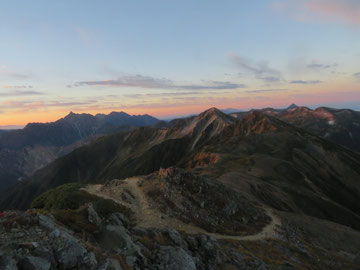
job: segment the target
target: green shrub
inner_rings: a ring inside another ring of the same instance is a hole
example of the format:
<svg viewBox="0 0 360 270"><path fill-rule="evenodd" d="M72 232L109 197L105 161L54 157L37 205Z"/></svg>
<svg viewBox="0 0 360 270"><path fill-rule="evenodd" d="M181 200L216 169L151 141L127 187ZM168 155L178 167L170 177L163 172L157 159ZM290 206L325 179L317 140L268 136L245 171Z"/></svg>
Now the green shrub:
<svg viewBox="0 0 360 270"><path fill-rule="evenodd" d="M66 184L55 188L48 191L40 195L34 199L31 205L31 208L40 209L50 210L59 209L78 209L82 205L86 203L97 199L97 197L79 189L84 185L77 183L69 183L71 184Z"/></svg>
<svg viewBox="0 0 360 270"><path fill-rule="evenodd" d="M130 209L109 199L104 199L81 190L83 185L79 183L70 183L52 189L40 195L33 200L31 207L39 210L40 211L51 212L60 221L65 224L69 223L71 221L79 225L81 229L81 225L85 225L85 220L87 220L87 213L86 215L81 212L79 212L81 207L87 203L92 202L95 210L101 218L106 218L114 212L120 212L127 216L131 220L132 213Z"/></svg>
<svg viewBox="0 0 360 270"><path fill-rule="evenodd" d="M56 210L51 211L55 218L63 224L74 231L75 232L79 233L83 232L92 233L96 231L97 229L96 225L93 224L89 222L88 218L87 209L85 208L81 208L77 210L66 209Z"/></svg>

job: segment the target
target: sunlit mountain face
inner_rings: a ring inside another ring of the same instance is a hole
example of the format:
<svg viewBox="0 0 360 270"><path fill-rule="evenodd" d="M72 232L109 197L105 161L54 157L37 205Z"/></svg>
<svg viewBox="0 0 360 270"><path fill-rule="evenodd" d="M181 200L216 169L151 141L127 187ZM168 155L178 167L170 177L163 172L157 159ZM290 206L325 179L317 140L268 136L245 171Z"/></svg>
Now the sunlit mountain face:
<svg viewBox="0 0 360 270"><path fill-rule="evenodd" d="M86 270L152 270L315 269L360 269L360 50L360 0L349 0L165 1L126 0L90 1L2 0L1 4L0 29L0 270Z"/></svg>

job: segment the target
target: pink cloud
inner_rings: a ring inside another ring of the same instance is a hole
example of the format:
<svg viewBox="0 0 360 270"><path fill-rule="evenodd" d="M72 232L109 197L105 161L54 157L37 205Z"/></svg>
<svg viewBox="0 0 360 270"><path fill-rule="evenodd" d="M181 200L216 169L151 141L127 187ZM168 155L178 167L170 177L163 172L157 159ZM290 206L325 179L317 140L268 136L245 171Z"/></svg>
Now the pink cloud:
<svg viewBox="0 0 360 270"><path fill-rule="evenodd" d="M30 89L34 87L30 85L29 85L3 85L3 88L8 89Z"/></svg>
<svg viewBox="0 0 360 270"><path fill-rule="evenodd" d="M328 21L339 22L345 24L352 25L358 27L360 26L360 0L295 0L293 1L278 1L274 2L272 6L275 11L283 13L288 13L291 18L302 21Z"/></svg>

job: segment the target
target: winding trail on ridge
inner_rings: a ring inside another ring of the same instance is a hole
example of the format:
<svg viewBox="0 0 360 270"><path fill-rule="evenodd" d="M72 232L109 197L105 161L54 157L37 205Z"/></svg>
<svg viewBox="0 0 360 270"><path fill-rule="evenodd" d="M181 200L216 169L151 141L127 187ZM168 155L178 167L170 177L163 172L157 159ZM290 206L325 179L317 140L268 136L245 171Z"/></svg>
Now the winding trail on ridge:
<svg viewBox="0 0 360 270"><path fill-rule="evenodd" d="M271 217L271 222L267 225L257 234L242 236L236 236L213 233L210 233L195 225L191 224L187 224L176 218L168 216L160 212L156 207L152 207L152 205L146 197L139 185L140 177L134 177L119 181L119 185L113 186L112 185L108 186L99 184L95 185L89 185L81 189L89 193L106 199L110 199L117 203L121 204L130 208L134 212L136 220L136 227L141 228L172 228L186 232L188 234L205 234L213 236L217 239L240 240L256 241L264 239L275 238L277 237L277 229L281 227L281 219L273 213L271 209L265 208L267 215Z"/></svg>

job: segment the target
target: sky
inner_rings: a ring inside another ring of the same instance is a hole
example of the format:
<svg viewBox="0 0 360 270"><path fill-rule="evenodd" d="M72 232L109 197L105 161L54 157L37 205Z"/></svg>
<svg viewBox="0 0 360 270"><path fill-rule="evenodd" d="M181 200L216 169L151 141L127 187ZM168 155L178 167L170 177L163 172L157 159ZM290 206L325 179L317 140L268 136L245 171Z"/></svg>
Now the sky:
<svg viewBox="0 0 360 270"><path fill-rule="evenodd" d="M108 113L112 111L124 111L130 114L150 114L160 118L197 113L214 106L221 109L232 108L242 110L265 107L285 107L293 103L310 107L327 106L360 110L360 0L221 0L105 0L62 0L3 0L0 5L0 126L23 125L29 122L50 122L65 116L71 111L78 113Z"/></svg>

